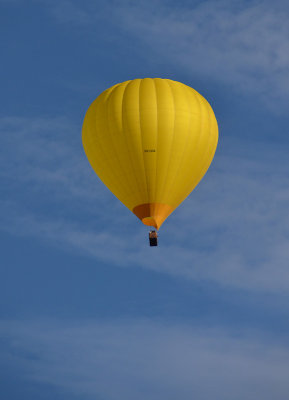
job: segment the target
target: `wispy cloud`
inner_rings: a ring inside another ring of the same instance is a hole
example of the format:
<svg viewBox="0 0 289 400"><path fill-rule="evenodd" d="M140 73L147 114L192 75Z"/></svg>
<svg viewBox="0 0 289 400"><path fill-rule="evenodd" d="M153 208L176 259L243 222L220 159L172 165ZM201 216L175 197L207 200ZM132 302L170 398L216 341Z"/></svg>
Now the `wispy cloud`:
<svg viewBox="0 0 289 400"><path fill-rule="evenodd" d="M171 399L212 398L219 400L240 400L257 398L283 400L287 399L289 387L288 381L289 353L287 344L253 332L230 332L215 328L207 328L145 320L114 320L110 321L77 321L70 323L22 321L24 322L2 321L0 327L4 340L1 362L10 368L16 367L25 379L34 382L49 384L67 392L86 397L116 400L120 398L153 400L161 398Z"/></svg>
<svg viewBox="0 0 289 400"><path fill-rule="evenodd" d="M15 235L29 235L71 251L78 251L90 257L94 257L117 266L148 268L159 272L182 276L188 279L213 281L218 284L252 290L289 291L288 251L289 229L288 212L288 175L284 168L287 152L276 146L256 143L256 152L243 151L236 138L222 148L205 180L173 215L168 220L160 232L160 246L153 254L155 262L151 262L152 251L147 244L147 230L105 187L96 177L87 162L81 147L79 134L80 128L63 119L5 119L0 123L3 135L1 175L3 184L6 188L1 205L1 229Z"/></svg>
<svg viewBox="0 0 289 400"><path fill-rule="evenodd" d="M96 21L113 24L114 41L124 40L118 31L129 34L131 46L136 40L135 51L143 54L146 63L171 66L163 69L166 73L173 68L175 74L185 73L190 81L201 78L234 88L237 93L255 95L270 107L283 112L288 109L289 79L288 75L289 63L289 29L288 25L289 9L285 2L272 3L267 1L240 2L232 1L206 1L177 6L167 2L134 2L127 1L120 3L112 2L101 3L101 7L95 6L90 2L83 3L81 7L73 0L55 3L52 8L54 15L60 23L77 24L93 31Z"/></svg>

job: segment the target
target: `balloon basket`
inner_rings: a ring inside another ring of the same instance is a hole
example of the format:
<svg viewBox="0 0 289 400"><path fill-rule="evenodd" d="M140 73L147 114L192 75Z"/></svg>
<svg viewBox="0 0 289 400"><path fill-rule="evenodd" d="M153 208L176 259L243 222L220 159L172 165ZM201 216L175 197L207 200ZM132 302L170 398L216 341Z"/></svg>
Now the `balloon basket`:
<svg viewBox="0 0 289 400"><path fill-rule="evenodd" d="M154 230L153 230L149 232L149 242L151 247L156 246L158 246L158 236L156 231Z"/></svg>

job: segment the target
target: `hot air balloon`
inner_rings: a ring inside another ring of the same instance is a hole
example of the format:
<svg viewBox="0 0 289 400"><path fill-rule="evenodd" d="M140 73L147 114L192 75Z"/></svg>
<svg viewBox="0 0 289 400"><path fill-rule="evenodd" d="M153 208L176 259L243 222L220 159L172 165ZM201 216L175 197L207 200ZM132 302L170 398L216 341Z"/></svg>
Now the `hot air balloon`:
<svg viewBox="0 0 289 400"><path fill-rule="evenodd" d="M157 231L165 220L193 190L205 174L211 163L216 150L218 139L218 126L213 110L205 98L192 88L182 83L167 79L154 78L132 80L116 84L102 93L92 102L85 115L82 131L83 146L87 157L93 169L103 182L125 206L129 208L145 225L154 227ZM150 237L157 239L157 233L151 230Z"/></svg>

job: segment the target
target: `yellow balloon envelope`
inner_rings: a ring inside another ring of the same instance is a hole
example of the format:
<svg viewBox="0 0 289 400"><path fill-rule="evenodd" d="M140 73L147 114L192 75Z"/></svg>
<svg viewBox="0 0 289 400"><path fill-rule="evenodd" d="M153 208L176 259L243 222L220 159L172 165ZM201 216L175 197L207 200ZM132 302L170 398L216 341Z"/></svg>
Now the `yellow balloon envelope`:
<svg viewBox="0 0 289 400"><path fill-rule="evenodd" d="M159 229L163 222L190 193L203 177L212 161L218 143L218 127L214 113L208 102L195 90L181 83L167 79L154 78L132 80L117 84L103 92L90 106L85 116L82 132L84 150L93 169L103 182L125 206L129 208L144 224Z"/></svg>

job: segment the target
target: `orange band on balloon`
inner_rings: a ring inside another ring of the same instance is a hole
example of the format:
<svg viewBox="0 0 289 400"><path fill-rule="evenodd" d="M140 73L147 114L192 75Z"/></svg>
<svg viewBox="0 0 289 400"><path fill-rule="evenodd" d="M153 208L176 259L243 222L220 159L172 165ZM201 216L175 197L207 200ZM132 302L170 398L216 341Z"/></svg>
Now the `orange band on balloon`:
<svg viewBox="0 0 289 400"><path fill-rule="evenodd" d="M173 208L167 204L157 203L144 203L146 204L141 204L133 208L133 212L145 225L150 226L154 226L158 230L162 224L169 215L173 212Z"/></svg>

